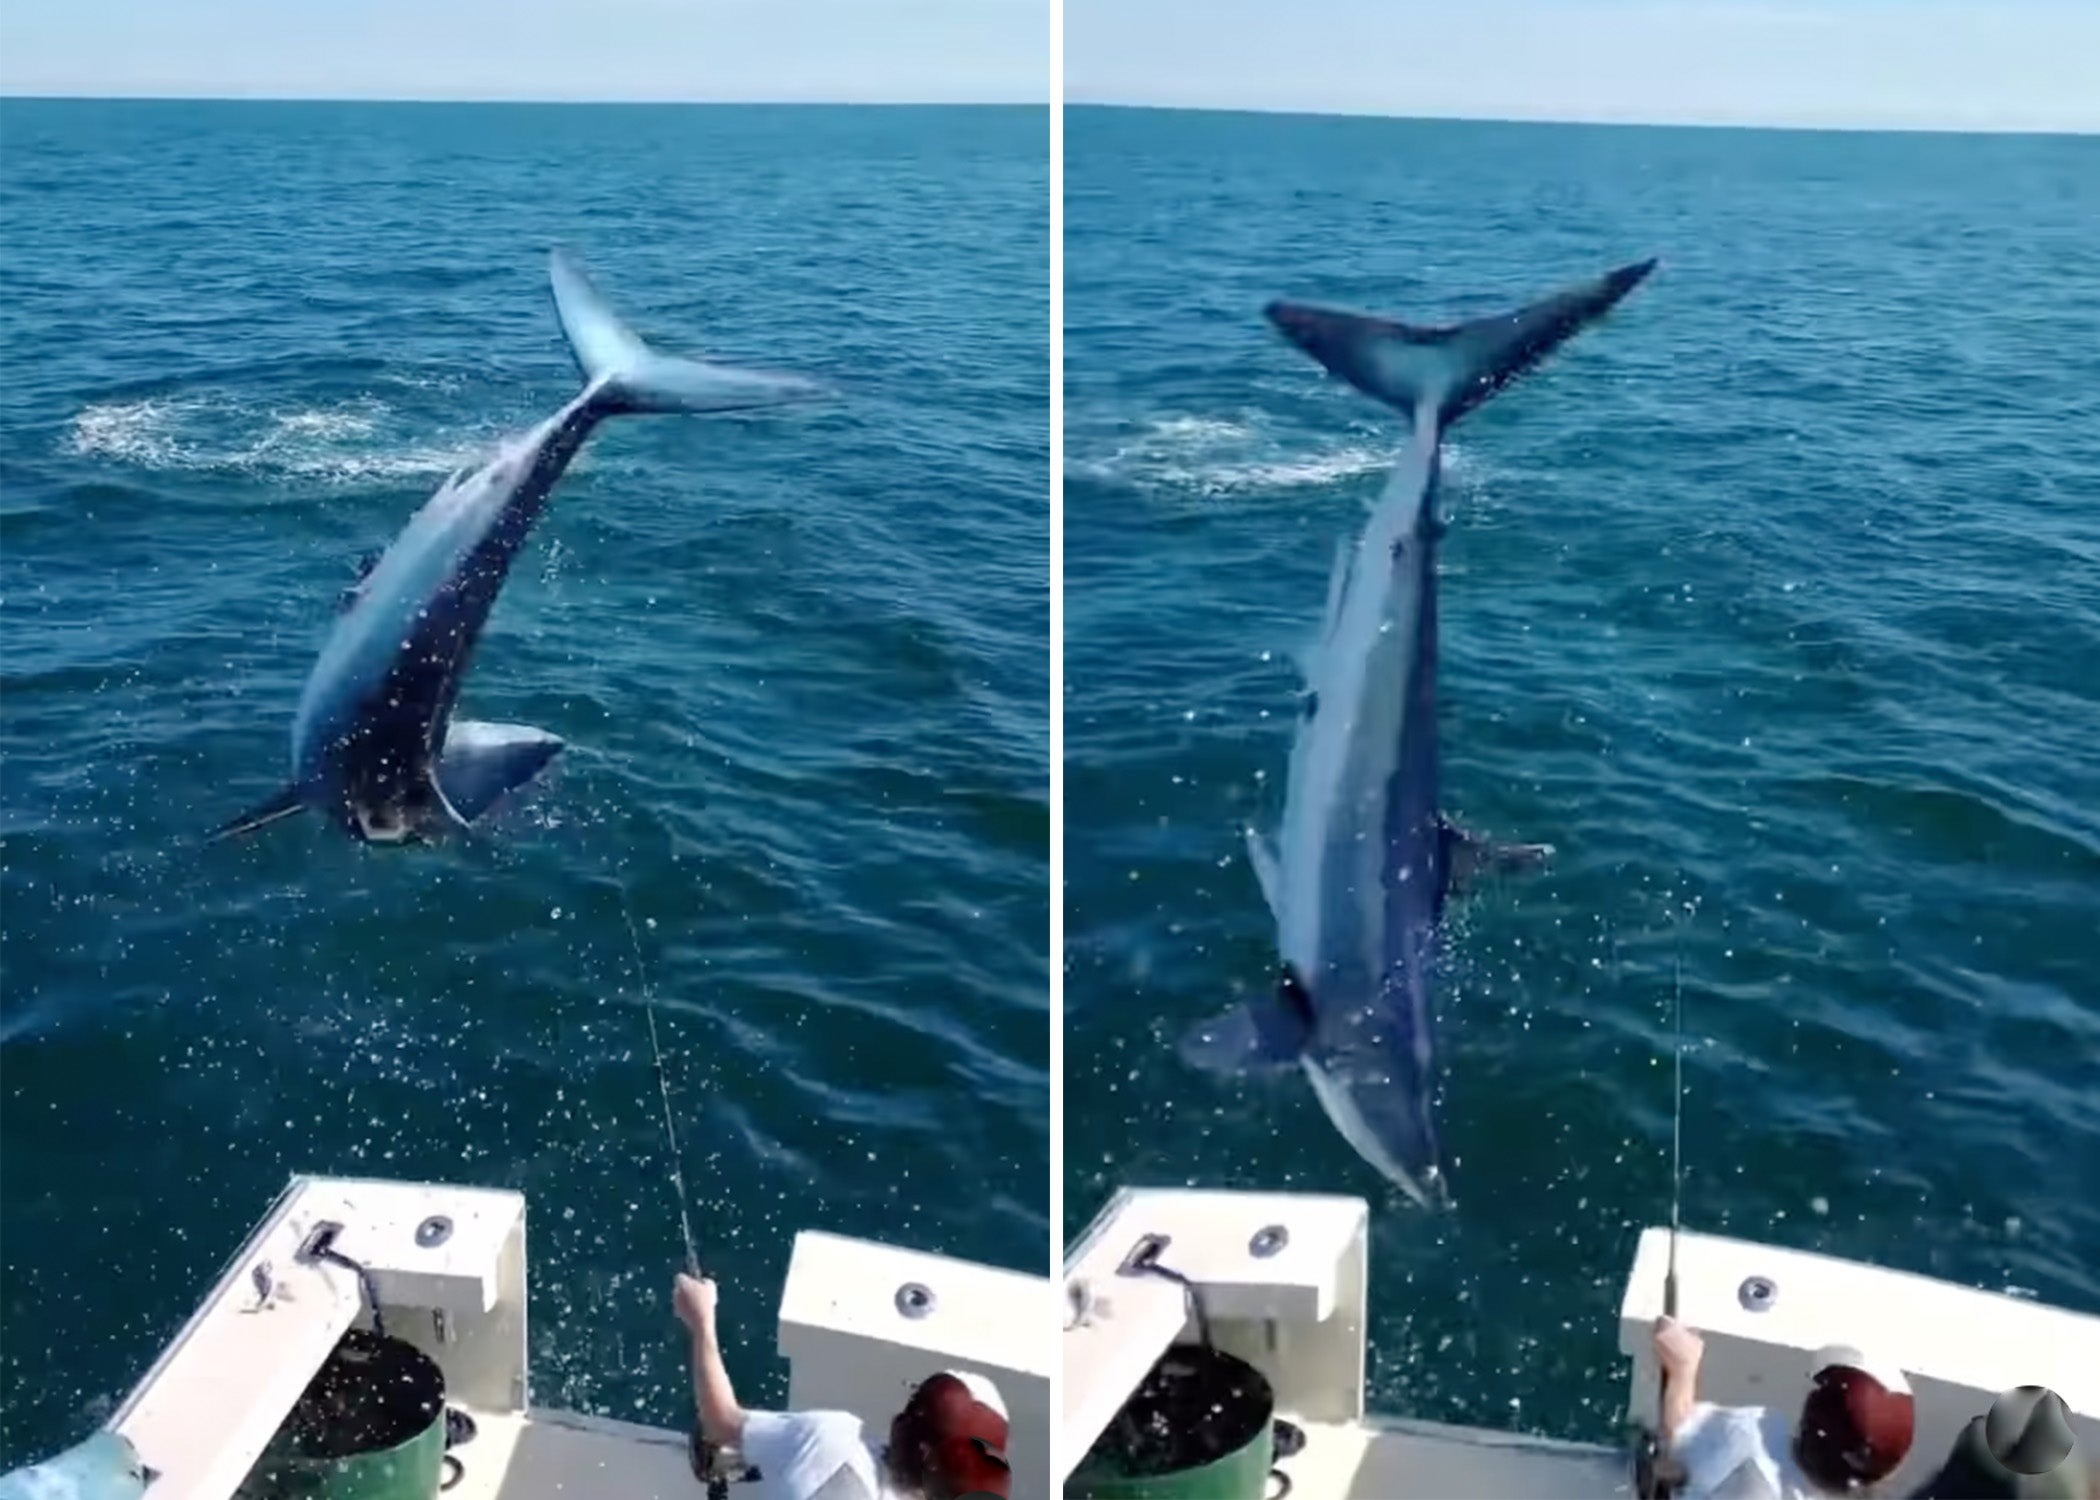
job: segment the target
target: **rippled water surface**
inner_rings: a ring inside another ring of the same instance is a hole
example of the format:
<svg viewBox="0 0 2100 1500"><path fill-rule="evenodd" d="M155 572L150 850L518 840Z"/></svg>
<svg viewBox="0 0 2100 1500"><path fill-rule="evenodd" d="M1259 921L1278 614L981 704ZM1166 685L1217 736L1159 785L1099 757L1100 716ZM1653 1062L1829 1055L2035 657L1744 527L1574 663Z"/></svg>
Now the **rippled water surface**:
<svg viewBox="0 0 2100 1500"><path fill-rule="evenodd" d="M679 1252L621 892L629 895L658 992L704 1258L719 1276L748 1399L779 1399L772 1318L794 1231L823 1228L1040 1270L1048 1231L1047 114L1039 110L73 104L0 102L0 815L5 845L0 975L0 1465L76 1435L130 1385L293 1170L402 1175L513 1186L530 1194L535 1399L673 1423L689 1403L665 1298ZM355 850L308 819L204 851L178 845L281 783L292 705L359 555L386 542L451 469L556 408L577 386L544 282L548 247L568 243L631 321L662 344L826 377L840 395L822 408L742 419L615 419L591 440L517 564L465 686L463 713L549 727L571 747L486 856Z"/></svg>
<svg viewBox="0 0 2100 1500"><path fill-rule="evenodd" d="M1071 109L1066 117L1067 1230L1124 1180L1345 1190L1373 1200L1373 1384L1378 1403L1412 1414L1607 1437L1624 1405L1615 1311L1638 1228L1667 1220L1671 971L1680 956L1688 1021L1685 1216L1693 1226L1851 1255L2100 1311L2100 261L2100 140L1867 136L1411 123ZM1239 832L1276 823L1299 684L1292 661L1317 627L1335 538L1358 527L1398 437L1392 418L1273 335L1258 311L1280 294L1434 321L1496 310L1650 253L1665 264L1617 313L1465 420L1447 448L1442 701L1447 806L1481 832L1558 846L1551 872L1467 900L1439 1025L1457 1212L1432 1220L1385 1187L1336 1134L1299 1078L1230 1086L1183 1069L1170 1038L1268 981L1275 942Z"/></svg>

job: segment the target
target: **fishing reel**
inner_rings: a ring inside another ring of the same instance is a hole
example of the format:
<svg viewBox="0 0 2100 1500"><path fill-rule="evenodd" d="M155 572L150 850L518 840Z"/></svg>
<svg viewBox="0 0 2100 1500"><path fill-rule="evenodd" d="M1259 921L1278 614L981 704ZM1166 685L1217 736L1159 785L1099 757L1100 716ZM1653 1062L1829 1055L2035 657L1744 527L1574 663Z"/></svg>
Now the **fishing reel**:
<svg viewBox="0 0 2100 1500"><path fill-rule="evenodd" d="M1636 1428L1633 1451L1634 1467L1634 1494L1637 1500L1672 1500L1682 1489L1688 1475L1682 1461L1664 1448L1655 1430L1643 1425Z"/></svg>
<svg viewBox="0 0 2100 1500"><path fill-rule="evenodd" d="M720 1445L707 1438L701 1425L696 1421L688 1434L688 1454L689 1466L695 1478L705 1487L710 1500L727 1500L731 1483L749 1483L763 1478L760 1471L752 1466L730 1460Z"/></svg>

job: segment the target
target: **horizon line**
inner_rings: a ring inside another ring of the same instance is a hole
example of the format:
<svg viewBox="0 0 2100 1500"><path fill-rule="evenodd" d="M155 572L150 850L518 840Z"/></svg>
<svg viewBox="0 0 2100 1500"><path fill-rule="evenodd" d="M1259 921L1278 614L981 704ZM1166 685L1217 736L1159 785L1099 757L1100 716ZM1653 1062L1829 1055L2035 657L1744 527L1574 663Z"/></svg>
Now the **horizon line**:
<svg viewBox="0 0 2100 1500"><path fill-rule="evenodd" d="M116 91L24 89L0 83L0 99L33 102L150 102L432 104L461 105L519 104L565 106L818 107L976 108L1051 107L1047 99L1008 97L915 98L782 96L778 97L727 97L534 95L486 94L429 95L409 93L298 93L189 91Z"/></svg>
<svg viewBox="0 0 2100 1500"><path fill-rule="evenodd" d="M1230 114L1335 119L1362 119L1430 123L1457 123L1645 129L1689 129L1870 134L1999 135L2085 139L2100 135L2100 122L2046 125L2023 123L2003 125L1860 120L1713 118L1583 114L1578 112L1521 114L1457 111L1414 112L1341 106L1323 107L1270 104L1188 104L1067 96L1063 104L1068 108L1203 114Z"/></svg>
<svg viewBox="0 0 2100 1500"><path fill-rule="evenodd" d="M1871 134L1994 135L2084 139L2100 135L2100 122L2044 124L2021 122L2006 124L1857 119L1683 117L1543 112L1524 114L1491 111L1386 109L1265 104L1195 104L1068 96L1062 103L1069 108L1183 113L1460 123L1648 129L1689 129ZM0 100L28 102L140 102L458 105L522 105L564 107L997 108L1052 108L1050 100L1010 97L906 98L813 96L731 97L528 95L429 95L406 93L273 93L269 92L26 90L0 84Z"/></svg>

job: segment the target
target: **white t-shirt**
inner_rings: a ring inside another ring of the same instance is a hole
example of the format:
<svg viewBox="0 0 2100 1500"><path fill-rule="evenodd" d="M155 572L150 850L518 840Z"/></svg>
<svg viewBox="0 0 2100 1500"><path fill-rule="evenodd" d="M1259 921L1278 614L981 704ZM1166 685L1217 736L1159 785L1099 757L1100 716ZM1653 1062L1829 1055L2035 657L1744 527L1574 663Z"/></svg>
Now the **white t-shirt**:
<svg viewBox="0 0 2100 1500"><path fill-rule="evenodd" d="M744 1493L767 1500L892 1500L898 1493L888 1487L882 1454L863 1439L861 1419L841 1411L778 1412L747 1411L739 1451L744 1462L758 1470L761 1478Z"/></svg>
<svg viewBox="0 0 2100 1500"><path fill-rule="evenodd" d="M1823 1493L1811 1485L1794 1460L1789 1419L1764 1407L1721 1407L1704 1402L1695 1405L1676 1435L1672 1448L1686 1470L1684 1500L1823 1500Z"/></svg>

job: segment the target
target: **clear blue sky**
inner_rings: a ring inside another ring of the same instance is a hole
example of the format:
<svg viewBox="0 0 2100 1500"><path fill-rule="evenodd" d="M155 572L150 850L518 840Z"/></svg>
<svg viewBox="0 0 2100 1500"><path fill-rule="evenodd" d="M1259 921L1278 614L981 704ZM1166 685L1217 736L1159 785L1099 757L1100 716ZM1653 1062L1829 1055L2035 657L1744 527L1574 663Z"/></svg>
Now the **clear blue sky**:
<svg viewBox="0 0 2100 1500"><path fill-rule="evenodd" d="M2100 130L2100 0L1439 0L1065 0L1065 98L1072 101L1387 114L1908 128Z"/></svg>
<svg viewBox="0 0 2100 1500"><path fill-rule="evenodd" d="M1051 28L1048 0L0 0L0 92L305 97L959 101L1048 102Z"/></svg>

